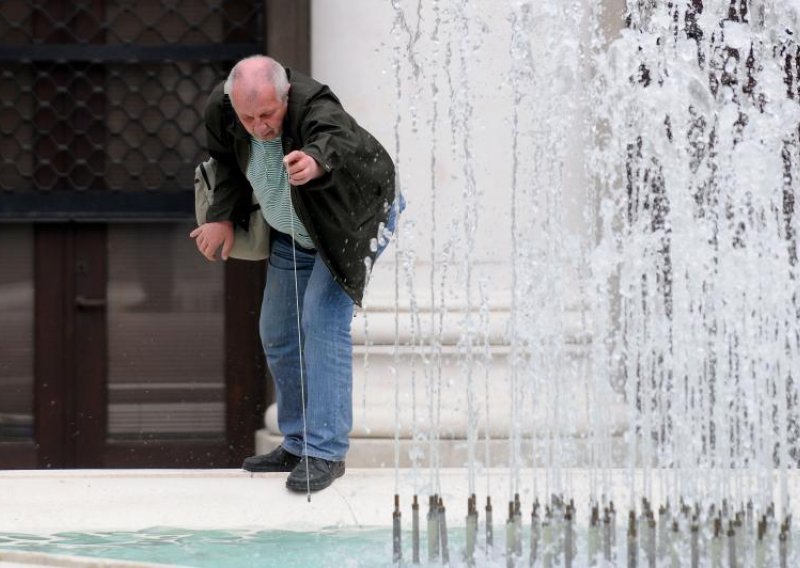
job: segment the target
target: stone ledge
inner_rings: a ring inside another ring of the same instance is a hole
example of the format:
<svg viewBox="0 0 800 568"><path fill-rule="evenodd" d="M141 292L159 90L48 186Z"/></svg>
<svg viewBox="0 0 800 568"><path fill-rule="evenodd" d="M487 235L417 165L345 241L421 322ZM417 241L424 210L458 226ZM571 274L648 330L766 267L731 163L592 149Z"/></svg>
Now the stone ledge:
<svg viewBox="0 0 800 568"><path fill-rule="evenodd" d="M166 568L171 565L89 557L70 556L37 552L15 551L4 550L0 549L0 568L43 568L47 567L54 568Z"/></svg>
<svg viewBox="0 0 800 568"><path fill-rule="evenodd" d="M160 526L200 530L288 530L311 531L329 528L390 527L392 522L392 495L399 493L405 523L409 523L411 496L440 493L447 504L449 525L463 526L468 495L475 490L481 504L489 491L495 504L507 502L514 478L527 511L534 498L562 492L576 500L581 518L586 518L591 497L601 494L623 504L636 494L647 495L654 504L662 501L659 492L671 490L664 478L692 476L697 493L710 495L719 489L714 470L692 471L624 469L573 469L552 465L547 468L511 470L504 468L446 469L359 469L348 466L346 474L329 488L313 495L310 504L304 494L290 493L285 487L286 474L249 474L240 470L51 470L0 472L0 532L51 534L59 532L128 531ZM736 472L737 491L757 493L767 480L753 472ZM788 494L797 495L800 488L800 475L794 470L786 474ZM781 486L781 472L773 471L770 488Z"/></svg>
<svg viewBox="0 0 800 568"><path fill-rule="evenodd" d="M396 453L396 445L393 437L380 438L351 437L346 462L348 467L363 468L393 468L397 465L402 468L428 468L430 464L431 446L426 440L415 442L407 438L399 440L399 457ZM463 438L439 439L435 447L440 467L450 468L467 467L471 461L468 441ZM587 467L591 465L591 452L589 443L586 439L573 438L569 440L570 454L559 456L559 467ZM545 438L534 441L537 445L535 463L531 465L532 439L523 439L522 462L523 467L538 466L552 462L551 451L551 446ZM507 467L509 463L509 439L491 439L489 443L489 467ZM267 453L279 445L283 439L281 435L262 429L255 433L256 454ZM614 436L611 441L610 455L602 458L619 467L624 465L628 449L622 436ZM486 444L484 440L478 440L473 448L477 467L484 468L486 464Z"/></svg>
<svg viewBox="0 0 800 568"><path fill-rule="evenodd" d="M414 338L418 343L431 344L434 340L443 345L457 345L463 334L463 323L466 313L461 306L447 308L444 329L439 333L439 313L428 310L419 310L415 319L407 307L402 308L397 315L393 308L369 308L357 311L352 326L353 342L362 345L368 340L375 345L394 345L396 336L401 345L410 344ZM569 344L588 344L590 339L591 322L586 314L577 309L568 309L563 312L563 323L564 343ZM510 313L507 308L492 310L489 315L488 327L485 332L491 345L508 345L508 328ZM484 330L476 330L474 335L479 341L483 341ZM477 326L479 314L475 311L472 315Z"/></svg>

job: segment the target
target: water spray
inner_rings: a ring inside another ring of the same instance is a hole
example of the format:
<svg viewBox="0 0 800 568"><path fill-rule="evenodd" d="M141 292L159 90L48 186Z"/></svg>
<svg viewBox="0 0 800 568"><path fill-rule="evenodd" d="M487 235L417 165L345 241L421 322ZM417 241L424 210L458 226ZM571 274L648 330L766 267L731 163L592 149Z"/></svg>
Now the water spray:
<svg viewBox="0 0 800 568"><path fill-rule="evenodd" d="M564 568L572 568L574 555L575 540L575 536L573 522L573 510L568 506L564 519Z"/></svg>
<svg viewBox="0 0 800 568"><path fill-rule="evenodd" d="M638 559L637 524L635 511L631 510L629 514L627 537L627 568L636 568L638 564Z"/></svg>
<svg viewBox="0 0 800 568"><path fill-rule="evenodd" d="M429 496L429 508L427 516L427 537L428 559L430 563L434 562L439 556L439 520L438 497L436 494Z"/></svg>
<svg viewBox="0 0 800 568"><path fill-rule="evenodd" d="M779 564L780 568L787 568L788 564L789 547L788 546L789 542L788 538L789 536L788 519L781 527L779 537Z"/></svg>
<svg viewBox="0 0 800 568"><path fill-rule="evenodd" d="M525 301L518 293L538 271L563 272L562 258L531 242L527 228L542 229L546 245L565 235L559 206L541 209L555 221L550 225L526 217L529 203L539 200L560 205L563 201L564 167L560 148L572 149L568 122L545 122L549 112L585 94L588 125L602 131L604 143L589 147L588 179L597 180L585 213L595 240L609 248L588 247L590 266L587 289L601 292L586 299L592 310L591 339L596 391L589 392L589 410L602 415L610 379L616 379L617 363L603 351L622 356L637 373L626 373L627 389L641 387L640 409L646 421L628 423L633 448L645 451L628 459L644 458L642 486L648 495L658 468L674 499L683 493L695 502L694 510L676 500L657 510L644 498L637 524L630 527L628 549L642 556L642 565L711 562L711 566L791 563L792 535L788 519L778 525L772 503L761 521L762 502L743 499L747 485L738 471L757 474L761 491L773 490L763 474L774 470L773 450L778 447L780 467L787 467L787 423L786 402L797 397L797 381L785 382L797 357L797 264L785 262L786 248L796 254L797 207L787 212L784 199L797 193L797 118L781 121L783 108L796 108L798 54L794 20L779 2L627 2L629 18L616 22L634 33L611 31L601 7L589 7L592 45L585 50L559 50L559 38L583 38L571 24L588 13L572 9L554 10L531 1L514 3L511 44L513 119L512 321L524 321L545 303L545 316L561 308L558 278ZM424 39L429 13L419 7L417 33L407 50L414 73L408 74L398 48L396 79L410 78L437 91L446 72L450 93L463 90L450 117L456 139L472 140L472 96L466 76L455 76L450 53L461 55L484 40L481 10L436 12L435 54L446 54L446 62L434 57L427 73L417 64L416 40ZM531 560L552 562L564 551L566 564L576 543L576 513L557 504L545 513L534 508L531 519ZM608 564L623 564L623 542L617 543L616 510L603 499L591 516L587 549L601 551ZM429 560L443 555L438 497L428 516ZM478 209L470 143L463 146L467 211ZM551 336L540 324L516 327L511 335L514 348ZM609 422L604 418L592 432L591 458L610 448ZM704 467L713 463L706 495L716 495L717 504L701 514L697 507ZM519 507L509 514L511 554L519 556L522 544ZM468 507L468 557L474 553L477 510L473 499ZM486 548L494 545L491 503L486 497ZM531 39L544 28L556 49ZM524 135L535 124L542 135L530 143ZM394 3L397 15L414 17L399 1ZM474 217L470 216L462 226L471 240ZM433 137L436 141L437 97L433 97ZM745 175L748 168L759 172L763 185ZM437 263L438 241L432 241L431 266ZM536 93L543 104L530 105L527 93ZM587 57L559 58L574 51ZM662 426L649 425L654 412ZM690 398L679 392L678 377ZM724 491L736 487L718 506ZM565 448L550 447L552 457ZM557 341L548 354L564 347Z"/></svg>
<svg viewBox="0 0 800 568"><path fill-rule="evenodd" d="M678 518L673 518L670 537L670 564L672 568L681 568L680 543L680 538L681 540Z"/></svg>
<svg viewBox="0 0 800 568"><path fill-rule="evenodd" d="M412 512L412 560L413 564L420 564L420 542L419 519L419 504L417 495L413 495Z"/></svg>
<svg viewBox="0 0 800 568"><path fill-rule="evenodd" d="M734 526L733 521L729 521L729 526L727 534L728 540L728 554L729 564L730 568L736 568L739 566L738 561L736 543L736 535Z"/></svg>
<svg viewBox="0 0 800 568"><path fill-rule="evenodd" d="M617 533L617 526L616 511L613 500L609 501L610 525L610 543L612 560L615 560L617 555L616 549L617 547L616 537Z"/></svg>
<svg viewBox="0 0 800 568"><path fill-rule="evenodd" d="M657 563L656 544L656 521L652 509L648 509L645 529L647 537L645 552L648 566L650 568L655 568Z"/></svg>
<svg viewBox="0 0 800 568"><path fill-rule="evenodd" d="M723 548L722 525L721 517L718 516L713 519L713 534L710 547L711 561L711 568L721 568L722 564L722 552Z"/></svg>
<svg viewBox="0 0 800 568"><path fill-rule="evenodd" d="M787 515L779 525L768 508L762 516L749 515L754 520L753 539L749 538L748 513L744 506L738 511L728 509L730 517L723 515L724 508L711 506L704 512L698 504L692 507L682 503L676 516L669 515L669 505L660 507L657 522L653 506L643 503L644 515L638 514L635 509L629 510L626 534L626 550L613 550L610 532L612 513L608 507L604 508L602 519L600 505L596 503L591 506L587 530L583 532L577 529L578 520L572 499L567 505L562 498L551 498L551 504L542 508L538 499L534 500L530 515L530 550L526 551L519 518L521 503L518 496L508 502L508 515L505 525L505 556L507 566L518 567L528 551L526 565L547 568L581 566L614 565L682 568L686 567L735 568L750 566L757 568L782 567L792 565L792 538L791 517ZM450 560L445 506L442 497L433 494L429 497L428 530L428 563L448 564ZM491 557L491 541L481 542L478 537L479 517L475 493L467 498L466 536L463 560L466 567L478 566L479 547L485 545L485 556ZM393 564L403 564L401 515L399 496L395 493L393 516ZM418 497L414 496L412 507L412 563L420 565L419 508ZM579 551L586 550L586 556L576 561Z"/></svg>
<svg viewBox="0 0 800 568"><path fill-rule="evenodd" d="M602 537L603 541L602 545L603 549L603 557L606 563L610 563L612 560L612 547L611 524L611 514L608 508L604 508L603 527Z"/></svg>
<svg viewBox="0 0 800 568"><path fill-rule="evenodd" d="M487 496L487 500L485 510L485 529L486 545L487 553L488 555L493 547L493 514L491 501L491 497Z"/></svg>
<svg viewBox="0 0 800 568"><path fill-rule="evenodd" d="M669 551L669 519L670 515L669 510L669 505L668 502L666 506L663 505L659 507L658 516L658 531L657 556L658 560L663 562L667 556Z"/></svg>
<svg viewBox="0 0 800 568"><path fill-rule="evenodd" d="M736 544L737 554L737 561L740 566L744 563L740 559L746 555L747 548L745 542L744 528L742 522L743 512L739 511L734 515L734 527Z"/></svg>
<svg viewBox="0 0 800 568"><path fill-rule="evenodd" d="M399 495L395 493L394 498L393 525L393 562L398 565L402 562L401 521L401 514L399 500Z"/></svg>
<svg viewBox="0 0 800 568"><path fill-rule="evenodd" d="M522 556L522 516L521 503L519 493L515 493L514 498L513 513L514 535L514 552L515 556L520 557Z"/></svg>
<svg viewBox="0 0 800 568"><path fill-rule="evenodd" d="M549 506L545 506L545 511L544 520L542 524L542 566L545 568L552 568L554 561L554 557L553 550L554 546L553 537L553 529L552 525L553 519Z"/></svg>
<svg viewBox="0 0 800 568"><path fill-rule="evenodd" d="M449 556L448 539L445 507L441 496L438 501L439 532L441 551L441 557L442 563L446 565L449 564Z"/></svg>
<svg viewBox="0 0 800 568"><path fill-rule="evenodd" d="M514 502L509 500L508 512L508 516L506 524L506 556L508 568L512 568L515 564L514 557L516 553L516 536L515 515Z"/></svg>
<svg viewBox="0 0 800 568"><path fill-rule="evenodd" d="M530 556L530 565L531 567L535 566L538 558L541 538L541 524L538 512L539 508L539 504L538 500L535 500L532 509L531 517Z"/></svg>
<svg viewBox="0 0 800 568"><path fill-rule="evenodd" d="M766 546L764 539L766 531L766 521L759 520L757 527L757 532L754 558L755 568L766 568L767 565Z"/></svg>
<svg viewBox="0 0 800 568"><path fill-rule="evenodd" d="M601 541L599 509L598 505L594 504L591 509L589 529L587 539L587 553L589 566L596 566L598 563L598 558L600 551Z"/></svg>
<svg viewBox="0 0 800 568"><path fill-rule="evenodd" d="M475 499L476 499L474 494L468 498L468 503L466 521L466 562L467 566L474 566L475 562L475 551L478 526L478 517Z"/></svg>

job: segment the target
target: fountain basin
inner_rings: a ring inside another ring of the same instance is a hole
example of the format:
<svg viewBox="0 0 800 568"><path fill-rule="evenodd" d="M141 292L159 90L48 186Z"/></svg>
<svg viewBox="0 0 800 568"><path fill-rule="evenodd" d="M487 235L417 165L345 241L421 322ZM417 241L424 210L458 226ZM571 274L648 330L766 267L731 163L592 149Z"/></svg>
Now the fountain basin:
<svg viewBox="0 0 800 568"><path fill-rule="evenodd" d="M117 531L232 531L275 532L297 544L289 533L306 534L311 548L319 537L365 534L372 554L390 566L392 509L393 495L399 485L403 528L410 530L412 493L416 490L420 499L420 518L425 519L428 493L438 491L447 507L448 527L454 530L453 555L459 557L470 489L468 470L463 468L440 469L438 488L430 470L351 469L329 489L313 494L310 504L305 495L291 493L284 488L285 474L253 474L237 470L77 470L0 472L0 533L51 535L59 533L109 533ZM624 530L624 518L632 495L650 494L649 500L657 506L664 499L658 479L668 481L671 471L562 469L523 469L517 473L525 527L529 526L530 512L534 497L542 501L552 493L561 493L575 501L579 526L588 524L590 496L600 489L618 505L618 529ZM513 495L508 468L476 469L474 479L481 527L485 518L483 508L488 490L493 500L495 532L502 532L507 502ZM706 505L712 494L713 472L697 471L698 491ZM740 474L737 481L743 494L753 494L760 480ZM790 471L787 478L789 496L800 490L800 476ZM0 545L0 567L15 566ZM109 566L86 560L86 564L49 564L56 566ZM774 472L774 487L778 488L778 472ZM797 516L796 506L789 509Z"/></svg>

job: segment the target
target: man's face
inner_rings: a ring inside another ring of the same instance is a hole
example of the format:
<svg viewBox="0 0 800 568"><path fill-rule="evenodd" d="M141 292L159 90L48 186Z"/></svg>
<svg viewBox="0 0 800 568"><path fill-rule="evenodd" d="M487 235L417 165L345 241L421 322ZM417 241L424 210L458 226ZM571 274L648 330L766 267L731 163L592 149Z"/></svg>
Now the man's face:
<svg viewBox="0 0 800 568"><path fill-rule="evenodd" d="M249 133L255 138L262 141L276 139L281 133L283 120L287 109L287 103L276 96L275 88L270 85L263 87L255 92L255 96L251 96L254 91L241 88L237 85L232 94L232 100L235 111L239 119Z"/></svg>

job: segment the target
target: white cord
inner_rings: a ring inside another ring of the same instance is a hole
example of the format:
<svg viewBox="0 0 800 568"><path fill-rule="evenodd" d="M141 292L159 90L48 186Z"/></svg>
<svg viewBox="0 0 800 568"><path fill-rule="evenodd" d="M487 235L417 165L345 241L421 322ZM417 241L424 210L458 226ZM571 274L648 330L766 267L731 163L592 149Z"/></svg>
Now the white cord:
<svg viewBox="0 0 800 568"><path fill-rule="evenodd" d="M303 451L306 464L307 502L311 501L309 462L309 457L307 451L307 428L304 383L304 368L302 342L300 310L299 303L299 290L297 272L294 224L293 222L294 212L293 207L290 213L291 245L293 256L293 266L295 290L298 343L300 370L300 381L302 412L303 430ZM291 203L291 194L290 196L290 205Z"/></svg>

